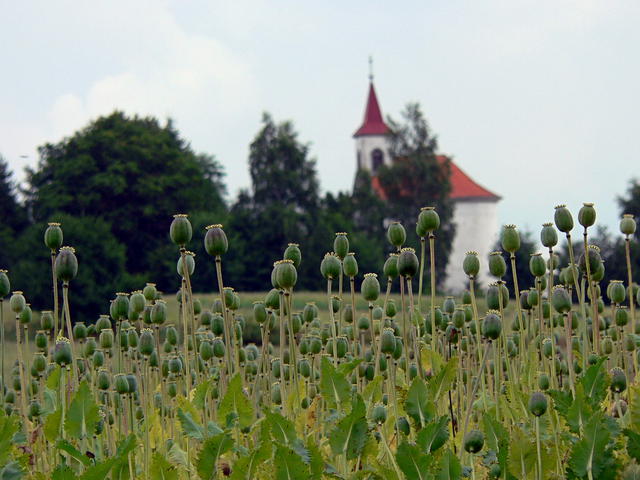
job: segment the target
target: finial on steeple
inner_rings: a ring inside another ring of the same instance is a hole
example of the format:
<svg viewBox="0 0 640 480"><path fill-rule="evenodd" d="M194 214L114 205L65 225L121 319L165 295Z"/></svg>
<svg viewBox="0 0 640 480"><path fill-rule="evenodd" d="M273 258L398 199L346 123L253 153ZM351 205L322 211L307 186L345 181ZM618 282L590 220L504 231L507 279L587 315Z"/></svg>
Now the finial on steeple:
<svg viewBox="0 0 640 480"><path fill-rule="evenodd" d="M369 78L370 82L373 82L374 75L373 74L373 59L371 55L370 55L368 60L369 66Z"/></svg>

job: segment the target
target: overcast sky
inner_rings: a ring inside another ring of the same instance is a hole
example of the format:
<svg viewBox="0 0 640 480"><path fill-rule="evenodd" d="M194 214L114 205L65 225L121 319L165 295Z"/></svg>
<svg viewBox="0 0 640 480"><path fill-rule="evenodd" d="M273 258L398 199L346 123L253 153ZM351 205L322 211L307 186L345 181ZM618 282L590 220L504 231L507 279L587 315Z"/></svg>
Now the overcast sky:
<svg viewBox="0 0 640 480"><path fill-rule="evenodd" d="M23 167L37 162L36 146L61 140L96 117L119 108L129 113L170 117L195 150L214 154L225 167L231 197L249 182L247 163L248 144L259 128L262 111L270 111L276 120L291 119L315 158L323 191L350 190L356 166L352 134L362 121L367 89L367 56L374 57L375 82L383 113L397 117L407 101L419 101L439 141L441 152L452 155L461 168L481 184L501 195L500 221L539 231L540 224L552 218L554 204L566 203L576 211L583 201L595 201L600 221L617 230L618 208L614 197L624 193L630 178L639 174L640 48L640 2L607 0L500 1L496 0L302 2L298 1L160 1L156 0L32 1L0 0L0 61L0 152L21 179Z"/></svg>

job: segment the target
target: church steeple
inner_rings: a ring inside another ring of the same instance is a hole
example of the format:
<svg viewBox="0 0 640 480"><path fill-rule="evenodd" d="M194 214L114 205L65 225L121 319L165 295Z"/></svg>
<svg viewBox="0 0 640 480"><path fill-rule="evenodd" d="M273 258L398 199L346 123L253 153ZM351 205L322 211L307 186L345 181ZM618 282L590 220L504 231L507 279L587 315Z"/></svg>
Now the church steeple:
<svg viewBox="0 0 640 480"><path fill-rule="evenodd" d="M365 135L385 135L390 131L383 119L377 98L372 76L370 74L370 80L368 97L363 124L361 126L354 134L354 138Z"/></svg>

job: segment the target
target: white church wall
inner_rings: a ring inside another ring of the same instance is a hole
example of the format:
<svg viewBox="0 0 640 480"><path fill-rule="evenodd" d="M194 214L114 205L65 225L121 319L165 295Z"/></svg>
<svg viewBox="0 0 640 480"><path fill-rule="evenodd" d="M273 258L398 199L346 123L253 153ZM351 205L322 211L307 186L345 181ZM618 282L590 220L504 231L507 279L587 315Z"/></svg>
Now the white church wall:
<svg viewBox="0 0 640 480"><path fill-rule="evenodd" d="M497 202L483 201L460 201L455 203L453 220L456 225L456 233L447 268L447 277L444 285L446 290L455 293L462 291L465 287L467 278L462 269L462 264L467 251L477 251L482 266L476 283L485 288L490 282L487 269L488 257L498 239L499 229L497 211Z"/></svg>
<svg viewBox="0 0 640 480"><path fill-rule="evenodd" d="M390 165L391 161L388 150L388 140L386 136L382 135L366 135L364 136L357 137L356 142L356 149L357 157L361 163L359 168L364 168L371 171L371 152L377 148L381 150L384 154L384 162L386 165Z"/></svg>

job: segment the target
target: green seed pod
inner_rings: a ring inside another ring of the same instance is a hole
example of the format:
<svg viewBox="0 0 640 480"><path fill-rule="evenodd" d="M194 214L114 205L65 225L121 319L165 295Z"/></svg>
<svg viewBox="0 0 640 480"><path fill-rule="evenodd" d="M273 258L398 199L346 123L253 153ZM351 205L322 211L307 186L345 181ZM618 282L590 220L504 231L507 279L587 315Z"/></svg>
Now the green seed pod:
<svg viewBox="0 0 640 480"><path fill-rule="evenodd" d="M228 240L221 224L214 224L206 227L206 232L204 240L204 247L208 254L214 257L224 255L228 249ZM189 240L191 237L189 234Z"/></svg>
<svg viewBox="0 0 640 480"><path fill-rule="evenodd" d="M39 373L45 372L47 363L44 355L42 352L38 352L36 353L35 353L33 358L32 367Z"/></svg>
<svg viewBox="0 0 640 480"><path fill-rule="evenodd" d="M161 325L166 322L167 313L167 309L166 304L163 300L158 300L153 306L151 310L151 319L152 323L157 325Z"/></svg>
<svg viewBox="0 0 640 480"><path fill-rule="evenodd" d="M0 299L4 299L9 293L11 288L7 270L1 269L0 270Z"/></svg>
<svg viewBox="0 0 640 480"><path fill-rule="evenodd" d="M298 244L294 243L289 243L283 254L283 259L292 260L295 267L298 268L301 262L301 252Z"/></svg>
<svg viewBox="0 0 640 480"><path fill-rule="evenodd" d="M100 390L105 391L109 390L109 389L111 385L111 381L109 373L106 369L101 369L98 373L97 380L97 385Z"/></svg>
<svg viewBox="0 0 640 480"><path fill-rule="evenodd" d="M495 251L489 254L489 270L492 275L498 278L502 278L506 273L507 268L506 263L501 251Z"/></svg>
<svg viewBox="0 0 640 480"><path fill-rule="evenodd" d="M444 301L443 303L442 310L447 314L452 314L454 311L456 306L455 301L453 296L447 296Z"/></svg>
<svg viewBox="0 0 640 480"><path fill-rule="evenodd" d="M620 230L624 235L629 236L634 234L636 230L636 223L634 219L632 214L624 214L620 222Z"/></svg>
<svg viewBox="0 0 640 480"><path fill-rule="evenodd" d="M541 373L538 379L538 385L541 390L545 391L549 389L550 385L550 381L549 376L545 373Z"/></svg>
<svg viewBox="0 0 640 480"><path fill-rule="evenodd" d="M281 393L280 384L279 382L275 382L272 386L271 393L271 399L274 404L279 405L282 403L282 397Z"/></svg>
<svg viewBox="0 0 640 480"><path fill-rule="evenodd" d="M607 294L611 303L620 304L624 303L626 296L626 290L624 286L622 281L612 279L607 289Z"/></svg>
<svg viewBox="0 0 640 480"><path fill-rule="evenodd" d="M413 278L417 274L419 266L419 261L414 249L407 247L408 248L403 248L398 256L397 262L399 275L409 278Z"/></svg>
<svg viewBox="0 0 640 480"><path fill-rule="evenodd" d="M120 292L116 294L116 298L111 302L110 312L113 319L117 321L127 318L129 309L129 304L128 293Z"/></svg>
<svg viewBox="0 0 640 480"><path fill-rule="evenodd" d="M613 347L613 342L611 337L606 337L602 340L601 345L602 352L606 355L608 355L612 353Z"/></svg>
<svg viewBox="0 0 640 480"><path fill-rule="evenodd" d="M468 453L475 454L481 451L484 445L484 434L478 430L475 429L468 431L464 437L463 442L464 450Z"/></svg>
<svg viewBox="0 0 640 480"><path fill-rule="evenodd" d="M50 250L55 251L61 247L63 242L63 232L61 228L61 224L56 222L50 222L44 234L44 243Z"/></svg>
<svg viewBox="0 0 640 480"><path fill-rule="evenodd" d="M267 311L264 302L258 301L253 303L253 313L254 319L257 323L261 325L265 323L267 319Z"/></svg>
<svg viewBox="0 0 640 480"><path fill-rule="evenodd" d="M212 344L213 348L213 352L216 358L220 358L224 357L226 350L225 345L222 339L218 337L213 340Z"/></svg>
<svg viewBox="0 0 640 480"><path fill-rule="evenodd" d="M539 304L539 295L538 291L534 288L532 288L528 291L527 295L527 299L528 305L531 309Z"/></svg>
<svg viewBox="0 0 640 480"><path fill-rule="evenodd" d="M318 309L315 303L311 302L306 304L303 310L302 316L305 323L309 324L318 317Z"/></svg>
<svg viewBox="0 0 640 480"><path fill-rule="evenodd" d="M371 419L376 424L380 425L384 424L387 418L387 414L385 405L380 404L376 404L372 410Z"/></svg>
<svg viewBox="0 0 640 480"><path fill-rule="evenodd" d="M509 293L507 287L502 283L491 283L488 288L486 295L486 299L488 308L492 310L500 310L500 300L502 300L502 308L506 308L508 304L509 300Z"/></svg>
<svg viewBox="0 0 640 480"><path fill-rule="evenodd" d="M338 358L343 358L345 357L348 350L348 341L346 337L344 336L339 336L336 340L336 354Z"/></svg>
<svg viewBox="0 0 640 480"><path fill-rule="evenodd" d="M466 317L465 312L463 307L456 307L456 308L451 317L453 325L458 329L462 329L465 323Z"/></svg>
<svg viewBox="0 0 640 480"><path fill-rule="evenodd" d="M115 375L114 380L114 386L117 393L121 395L125 395L129 393L129 389L130 385L126 375L120 373Z"/></svg>
<svg viewBox="0 0 640 480"><path fill-rule="evenodd" d="M344 322L348 324L353 323L353 314L352 305L350 304L346 304L343 309L342 314L342 318Z"/></svg>
<svg viewBox="0 0 640 480"><path fill-rule="evenodd" d="M83 321L82 323L81 321L75 323L73 327L73 335L75 340L83 340L87 338L87 328Z"/></svg>
<svg viewBox="0 0 640 480"><path fill-rule="evenodd" d="M361 285L361 293L364 299L369 302L375 302L378 298L380 294L380 285L378 281L376 273L366 273Z"/></svg>
<svg viewBox="0 0 640 480"><path fill-rule="evenodd" d="M337 232L334 241L334 246L333 244L335 254L340 260L344 259L349 251L349 242L347 237L347 233L343 232Z"/></svg>
<svg viewBox="0 0 640 480"><path fill-rule="evenodd" d="M564 233L569 233L573 229L574 225L573 219L571 213L565 205L559 205L555 207L554 217L555 225L558 230Z"/></svg>
<svg viewBox="0 0 640 480"><path fill-rule="evenodd" d="M97 332L99 332L105 329L112 329L111 322L108 315L100 315L97 321L96 320L95 328Z"/></svg>
<svg viewBox="0 0 640 480"><path fill-rule="evenodd" d="M45 331L38 331L36 334L35 339L35 343L37 348L41 351L46 351L48 347L48 336L43 332Z"/></svg>
<svg viewBox="0 0 640 480"><path fill-rule="evenodd" d="M154 283L147 283L142 292L146 300L150 302L155 300L157 295L157 291L156 286Z"/></svg>
<svg viewBox="0 0 640 480"><path fill-rule="evenodd" d="M322 274L325 279L329 280L338 278L341 272L342 267L340 261L336 255L332 253L327 253L324 257L321 263L320 269Z"/></svg>
<svg viewBox="0 0 640 480"><path fill-rule="evenodd" d="M396 427L400 433L405 434L403 435L407 436L410 434L410 425L406 417L399 417L396 423Z"/></svg>
<svg viewBox="0 0 640 480"><path fill-rule="evenodd" d="M308 359L304 358L298 362L298 371L303 377L308 378L311 376L311 365Z"/></svg>
<svg viewBox="0 0 640 480"><path fill-rule="evenodd" d="M520 248L521 242L519 233L517 230L515 225L510 224L504 226L501 233L501 240L502 248L506 251L510 253L514 253Z"/></svg>
<svg viewBox="0 0 640 480"><path fill-rule="evenodd" d="M192 227L187 214L177 214L173 216L173 220L170 226L170 238L177 246L183 247L192 239Z"/></svg>
<svg viewBox="0 0 640 480"><path fill-rule="evenodd" d="M11 311L15 313L15 314L19 314L27 307L26 300L21 291L14 291L11 296L9 302L10 307Z"/></svg>
<svg viewBox="0 0 640 480"><path fill-rule="evenodd" d="M583 207L579 210L578 217L579 222L585 229L589 227L594 225L596 220L596 212L593 206L593 203L583 203Z"/></svg>
<svg viewBox="0 0 640 480"><path fill-rule="evenodd" d="M636 348L636 341L633 335L626 335L624 339L624 349L629 352L633 352Z"/></svg>
<svg viewBox="0 0 640 480"><path fill-rule="evenodd" d="M394 360L398 360L402 357L403 353L404 346L403 345L403 341L402 337L396 335L395 338L395 348L393 353L392 356Z"/></svg>
<svg viewBox="0 0 640 480"><path fill-rule="evenodd" d="M466 275L471 278L475 278L478 274L480 269L480 262L478 257L478 253L474 251L467 252L463 261L463 270Z"/></svg>
<svg viewBox="0 0 640 480"><path fill-rule="evenodd" d="M397 308L394 300L393 299L389 299L386 306L386 311L385 313L387 317L394 318L397 313Z"/></svg>
<svg viewBox="0 0 640 480"><path fill-rule="evenodd" d="M334 313L336 313L340 310L341 304L342 303L340 297L336 296L333 296L331 300L332 308Z"/></svg>
<svg viewBox="0 0 640 480"><path fill-rule="evenodd" d="M30 324L32 320L33 314L32 310L29 304L26 304L24 309L20 312L19 316L20 324L25 325L26 325Z"/></svg>
<svg viewBox="0 0 640 480"><path fill-rule="evenodd" d="M155 347L155 342L153 332L150 328L143 328L141 332L138 344L138 349L140 353L146 357L150 356L153 352Z"/></svg>
<svg viewBox="0 0 640 480"><path fill-rule="evenodd" d="M626 375L623 370L617 367L611 370L611 383L610 387L612 391L616 393L620 393L627 389L627 380Z"/></svg>
<svg viewBox="0 0 640 480"><path fill-rule="evenodd" d="M355 277L358 273L358 265L354 252L349 252L343 261L343 269L345 275L351 278Z"/></svg>
<svg viewBox="0 0 640 480"><path fill-rule="evenodd" d="M195 270L195 253L186 250L184 258L184 265L186 265L188 275L192 276ZM185 274L183 263L183 259L181 255L177 260L176 270L178 275L184 278Z"/></svg>
<svg viewBox="0 0 640 480"><path fill-rule="evenodd" d="M276 263L276 275L277 281L280 287L286 290L291 290L295 286L298 277L297 272L292 260L281 260Z"/></svg>
<svg viewBox="0 0 640 480"><path fill-rule="evenodd" d="M552 223L544 223L540 235L541 244L547 248L551 248L557 245L558 241L558 237L557 232Z"/></svg>
<svg viewBox="0 0 640 480"><path fill-rule="evenodd" d="M94 368L99 368L103 366L104 364L105 359L104 352L103 350L96 350L93 355L92 358L92 363Z"/></svg>
<svg viewBox="0 0 640 480"><path fill-rule="evenodd" d="M615 324L620 327L623 327L627 325L629 320L628 311L625 307L620 307L616 309L615 316Z"/></svg>
<svg viewBox="0 0 640 480"><path fill-rule="evenodd" d="M598 266L596 270L592 273L591 277L593 282L599 282L603 280L604 279L605 271L604 263L602 261Z"/></svg>
<svg viewBox="0 0 640 480"><path fill-rule="evenodd" d="M548 401L545 395L541 392L535 392L530 395L528 405L528 409L534 416L539 417L543 415L547 411L548 405Z"/></svg>
<svg viewBox="0 0 640 480"><path fill-rule="evenodd" d="M572 306L571 298L569 294L565 288L558 285L553 288L551 299L551 303L555 311L562 314L566 313L570 311Z"/></svg>
<svg viewBox="0 0 640 480"><path fill-rule="evenodd" d="M541 277L545 275L547 270L547 266L545 261L542 257L540 253L531 254L529 265L530 271L533 276L537 277Z"/></svg>
<svg viewBox="0 0 640 480"><path fill-rule="evenodd" d="M482 333L485 338L492 340L496 340L500 335L502 328L502 323L498 312L490 310L487 314L483 320L482 325Z"/></svg>
<svg viewBox="0 0 640 480"><path fill-rule="evenodd" d="M439 228L440 224L440 220L439 216L434 207L429 206L421 208L418 218L417 224L416 231L420 237L425 237L429 233L431 233Z"/></svg>
<svg viewBox="0 0 640 480"><path fill-rule="evenodd" d="M203 341L200 343L199 350L199 354L201 359L206 362L210 360L214 356L213 345L208 341Z"/></svg>
<svg viewBox="0 0 640 480"><path fill-rule="evenodd" d="M217 336L223 335L224 331L224 319L221 315L217 314L213 316L211 324L211 329L213 334Z"/></svg>
<svg viewBox="0 0 640 480"><path fill-rule="evenodd" d="M99 340L100 348L105 349L109 349L113 347L114 339L114 332L110 328L102 330L99 336Z"/></svg>
<svg viewBox="0 0 640 480"><path fill-rule="evenodd" d="M55 263L55 272L58 280L69 283L77 274L78 270L78 263L75 251L72 247L62 247L57 255Z"/></svg>
<svg viewBox="0 0 640 480"><path fill-rule="evenodd" d="M63 337L59 337L56 343L53 356L54 362L58 364L64 366L72 364L72 354L70 342L67 338Z"/></svg>
<svg viewBox="0 0 640 480"><path fill-rule="evenodd" d="M399 222L395 221L389 224L387 231L387 238L390 243L398 249L400 249L406 240L406 232L403 226Z"/></svg>
<svg viewBox="0 0 640 480"><path fill-rule="evenodd" d="M383 272L384 276L388 279L395 279L398 275L398 265L397 267L398 254L392 252L387 259L383 267Z"/></svg>
<svg viewBox="0 0 640 480"><path fill-rule="evenodd" d="M360 331L365 331L369 329L370 327L370 322L368 317L366 316L362 316L358 319L358 323L357 326Z"/></svg>
<svg viewBox="0 0 640 480"><path fill-rule="evenodd" d="M382 332L380 342L381 348L381 352L386 355L390 355L394 353L396 346L396 338L393 329L389 328L385 328Z"/></svg>

